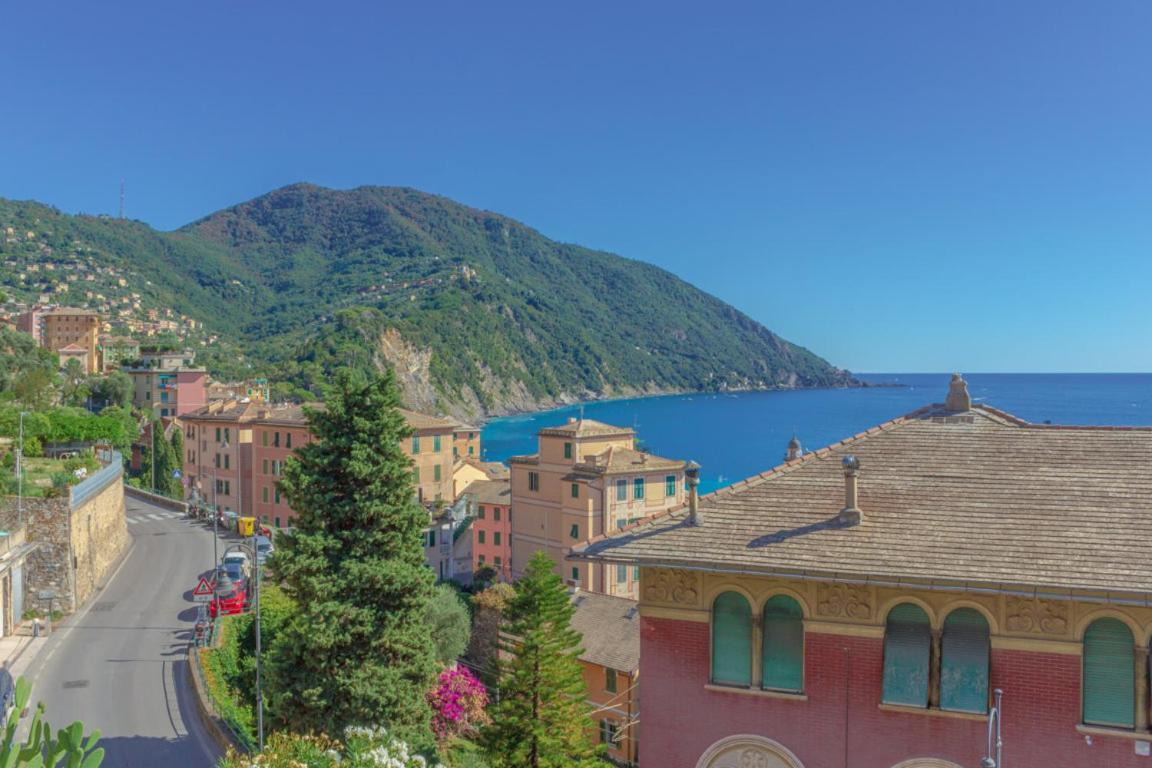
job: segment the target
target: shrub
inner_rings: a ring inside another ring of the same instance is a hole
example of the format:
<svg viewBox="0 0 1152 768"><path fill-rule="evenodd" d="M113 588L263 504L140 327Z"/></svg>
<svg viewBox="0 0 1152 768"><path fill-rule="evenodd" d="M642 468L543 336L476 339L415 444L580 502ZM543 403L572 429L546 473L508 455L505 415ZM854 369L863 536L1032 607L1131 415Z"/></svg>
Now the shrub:
<svg viewBox="0 0 1152 768"><path fill-rule="evenodd" d="M428 700L433 712L432 726L438 742L442 745L452 739L473 734L481 726L489 722L485 710L488 700L487 692L483 684L465 667L456 666L441 671L436 685L428 695Z"/></svg>

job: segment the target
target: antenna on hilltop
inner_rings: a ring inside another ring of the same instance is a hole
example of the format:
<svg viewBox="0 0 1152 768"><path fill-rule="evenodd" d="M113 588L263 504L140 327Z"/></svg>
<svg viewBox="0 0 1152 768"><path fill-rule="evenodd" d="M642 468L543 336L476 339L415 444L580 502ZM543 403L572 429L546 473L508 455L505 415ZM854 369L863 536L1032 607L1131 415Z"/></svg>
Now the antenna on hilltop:
<svg viewBox="0 0 1152 768"><path fill-rule="evenodd" d="M119 217L122 221L125 217L125 182L122 178L120 188L119 211Z"/></svg>

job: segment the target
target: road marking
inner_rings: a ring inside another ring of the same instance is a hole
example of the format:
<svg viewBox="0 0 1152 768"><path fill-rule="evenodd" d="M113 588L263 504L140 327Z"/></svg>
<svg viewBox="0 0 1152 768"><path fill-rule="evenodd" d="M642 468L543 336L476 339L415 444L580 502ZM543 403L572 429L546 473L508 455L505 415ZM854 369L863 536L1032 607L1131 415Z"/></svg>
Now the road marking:
<svg viewBox="0 0 1152 768"><path fill-rule="evenodd" d="M129 517L126 520L127 524L132 525L139 523L141 521L137 518Z"/></svg>
<svg viewBox="0 0 1152 768"><path fill-rule="evenodd" d="M145 516L151 520L160 521L164 519L164 517L158 514L149 514Z"/></svg>

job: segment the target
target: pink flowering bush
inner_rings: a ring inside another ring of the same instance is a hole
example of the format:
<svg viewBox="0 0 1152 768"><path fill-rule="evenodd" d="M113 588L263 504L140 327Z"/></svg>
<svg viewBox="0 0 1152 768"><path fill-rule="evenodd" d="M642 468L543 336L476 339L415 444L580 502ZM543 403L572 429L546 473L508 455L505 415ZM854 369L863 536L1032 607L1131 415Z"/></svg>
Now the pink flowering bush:
<svg viewBox="0 0 1152 768"><path fill-rule="evenodd" d="M455 666L446 669L440 673L435 687L428 694L428 701L433 711L433 729L439 742L443 743L453 738L469 735L489 721L485 710L488 700L487 691L481 682L465 667Z"/></svg>

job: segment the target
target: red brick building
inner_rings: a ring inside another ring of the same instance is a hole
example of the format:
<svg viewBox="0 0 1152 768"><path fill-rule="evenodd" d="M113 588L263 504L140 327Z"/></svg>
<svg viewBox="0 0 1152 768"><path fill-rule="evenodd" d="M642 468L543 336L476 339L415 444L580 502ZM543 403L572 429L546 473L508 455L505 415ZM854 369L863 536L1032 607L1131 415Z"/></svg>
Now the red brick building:
<svg viewBox="0 0 1152 768"><path fill-rule="evenodd" d="M254 409L255 415L252 421L253 485L253 508L257 517L266 525L277 528L290 526L295 514L280 491L277 484L282 475L286 460L299 448L312 440L303 405L288 405L274 406L260 403Z"/></svg>
<svg viewBox="0 0 1152 768"><path fill-rule="evenodd" d="M511 581L511 497L509 479L498 480L476 480L469 484L462 493L469 498L470 513L473 517L471 524L473 571L487 565L495 569L501 580Z"/></svg>
<svg viewBox="0 0 1152 768"><path fill-rule="evenodd" d="M1152 429L1038 426L989 407L971 405L963 381L956 377L946 404L930 406L824 449L788 461L770 471L578 548L573 556L592 561L641 565L641 664L644 676L644 768L969 768L985 758L988 711L995 689L1003 690L1003 765L1036 768L1121 768L1150 766L1148 647L1152 624Z"/></svg>

